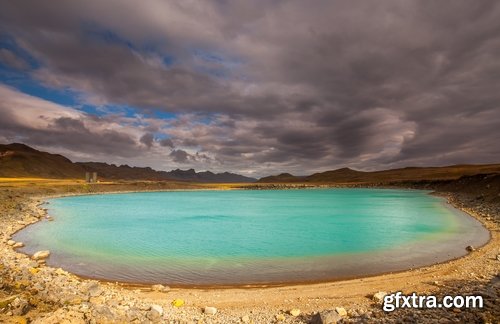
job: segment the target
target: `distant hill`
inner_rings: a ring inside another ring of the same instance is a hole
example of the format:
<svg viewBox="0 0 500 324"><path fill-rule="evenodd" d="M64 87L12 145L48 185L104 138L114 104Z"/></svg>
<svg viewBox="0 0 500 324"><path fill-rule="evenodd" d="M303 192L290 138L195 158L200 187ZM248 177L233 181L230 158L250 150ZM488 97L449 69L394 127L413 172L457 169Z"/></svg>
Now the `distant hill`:
<svg viewBox="0 0 500 324"><path fill-rule="evenodd" d="M296 182L309 183L380 183L410 181L427 180L448 180L457 179L463 176L468 176L480 174L485 174L500 173L500 164L490 164L488 165L456 165L441 167L411 167L379 171L368 172L358 171L347 168L343 168L335 170L318 173L303 177L294 176L289 174L282 174L275 176L266 177L259 179L258 183L292 183Z"/></svg>
<svg viewBox="0 0 500 324"><path fill-rule="evenodd" d="M196 173L194 169L184 170L177 169L166 173L170 178L175 179L180 179L198 182L212 182L227 183L250 182L254 182L258 179L243 176L241 175L227 172L221 173L215 173L208 171L200 172Z"/></svg>
<svg viewBox="0 0 500 324"><path fill-rule="evenodd" d="M14 143L5 145L0 144L0 177L23 177L84 179L86 172L97 172L100 179L119 180L167 180L198 182L216 182L220 183L229 182L254 182L256 179L228 172L220 173L214 173L209 171L197 172L193 169L183 171L179 169L171 171L158 171L148 167L133 167L126 165L117 166L113 164L109 164L100 162L74 162L61 155L39 151L24 144Z"/></svg>
<svg viewBox="0 0 500 324"><path fill-rule="evenodd" d="M85 170L80 166L71 162L69 159L61 155L38 151L24 144L15 143L7 145L0 145L0 177L29 177L52 178L84 178Z"/></svg>
<svg viewBox="0 0 500 324"><path fill-rule="evenodd" d="M284 183L298 182L305 181L306 177L294 176L289 173L281 173L281 174L274 176L269 176L261 178L258 182L269 183L281 182Z"/></svg>

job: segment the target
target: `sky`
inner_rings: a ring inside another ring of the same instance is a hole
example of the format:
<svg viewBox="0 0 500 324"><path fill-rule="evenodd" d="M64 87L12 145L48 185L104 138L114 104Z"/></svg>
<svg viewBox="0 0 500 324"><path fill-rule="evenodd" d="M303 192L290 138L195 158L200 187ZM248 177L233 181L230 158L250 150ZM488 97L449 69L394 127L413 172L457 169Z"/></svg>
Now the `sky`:
<svg viewBox="0 0 500 324"><path fill-rule="evenodd" d="M0 0L0 143L21 142L42 150L63 154L74 161L94 161L152 167L159 170L186 169L228 171L256 177L285 172L299 175L345 167L361 170L376 170L401 167L500 162L500 1L433 1L381 0L377 1L183 0L98 0L52 1Z"/></svg>

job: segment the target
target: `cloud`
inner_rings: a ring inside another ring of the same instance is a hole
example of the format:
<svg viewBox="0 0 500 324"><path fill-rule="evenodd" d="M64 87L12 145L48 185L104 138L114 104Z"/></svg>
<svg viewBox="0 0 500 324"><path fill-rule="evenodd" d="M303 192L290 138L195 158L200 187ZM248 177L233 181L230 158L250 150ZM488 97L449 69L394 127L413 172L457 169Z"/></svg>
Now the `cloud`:
<svg viewBox="0 0 500 324"><path fill-rule="evenodd" d="M122 125L90 117L82 112L18 92L13 89L0 85L0 110L2 117L0 122L2 136L8 141L13 142L17 141L24 142L41 147L51 147L60 148L93 156L101 154L108 155L117 155L123 157L131 157L143 151L134 137L134 133L138 134L137 130L131 129L124 129Z"/></svg>
<svg viewBox="0 0 500 324"><path fill-rule="evenodd" d="M106 155L108 144L98 144L105 160L118 151L120 156L144 155L132 159L133 163L169 168L177 163L196 168L237 171L260 175L285 171L301 174L345 166L370 169L415 165L498 162L499 152L494 140L499 138L500 94L497 89L500 79L500 4L496 1L443 1L429 5L414 1L315 1L313 5L299 1L204 1L184 2L147 0L140 6L130 0L90 1L59 1L53 6L22 2L4 2L0 16L0 27L39 63L35 68L25 67L32 78L47 87L73 90L82 104L99 106L124 105L135 110L136 116L102 116L97 119L72 109L57 109L45 102L22 99L19 94L2 93L2 99L27 101L33 113L29 115L8 109L8 127L0 132L4 138L17 136L36 143L37 137L30 132L55 132L68 135L60 140L67 149L90 151L80 145L67 143L74 133L90 142L99 140L91 136L106 134L110 138L116 137L115 147ZM0 58L12 66L22 67L15 52L2 48ZM169 119L156 118L154 112L173 114ZM55 147L58 137L44 141ZM31 127L11 129L20 124Z"/></svg>
<svg viewBox="0 0 500 324"><path fill-rule="evenodd" d="M153 145L154 139L154 135L150 133L146 133L140 138L140 142L145 145L149 148Z"/></svg>
<svg viewBox="0 0 500 324"><path fill-rule="evenodd" d="M170 153L170 157L172 157L174 162L181 163L185 163L189 161L190 156L186 151L182 150L174 150Z"/></svg>
<svg viewBox="0 0 500 324"><path fill-rule="evenodd" d="M16 56L13 52L9 50L4 48L0 48L0 62L19 70L23 70L28 68L28 65L26 61L18 56Z"/></svg>
<svg viewBox="0 0 500 324"><path fill-rule="evenodd" d="M167 138L160 140L160 145L164 147L167 147L174 148L175 146L172 140L173 139Z"/></svg>

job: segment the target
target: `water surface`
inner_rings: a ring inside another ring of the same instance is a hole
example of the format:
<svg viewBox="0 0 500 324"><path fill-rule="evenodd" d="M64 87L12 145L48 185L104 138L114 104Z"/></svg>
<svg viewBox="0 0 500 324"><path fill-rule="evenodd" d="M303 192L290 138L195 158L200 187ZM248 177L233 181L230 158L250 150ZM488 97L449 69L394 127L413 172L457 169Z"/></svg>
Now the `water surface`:
<svg viewBox="0 0 500 324"><path fill-rule="evenodd" d="M43 249L51 250L50 265L59 266L80 275L117 281L179 285L213 285L258 284L328 280L404 269L451 259L465 254L465 246L485 244L489 234L477 221L447 206L442 199L428 195L425 191L373 189L311 189L305 190L282 190L186 191L93 195L49 199L49 214L55 218L54 222L43 221L28 227L17 234L15 239L25 242L24 252L31 253Z"/></svg>

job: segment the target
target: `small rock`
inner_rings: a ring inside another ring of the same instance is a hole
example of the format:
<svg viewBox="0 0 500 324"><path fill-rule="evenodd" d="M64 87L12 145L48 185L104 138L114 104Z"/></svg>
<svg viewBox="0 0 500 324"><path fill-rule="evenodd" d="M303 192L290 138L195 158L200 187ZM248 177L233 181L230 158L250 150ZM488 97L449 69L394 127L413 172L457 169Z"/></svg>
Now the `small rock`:
<svg viewBox="0 0 500 324"><path fill-rule="evenodd" d="M137 305L137 308L142 311L147 311L151 309L151 306L144 304L141 304Z"/></svg>
<svg viewBox="0 0 500 324"><path fill-rule="evenodd" d="M204 312L205 314L214 315L217 313L217 308L208 306L207 305L204 309Z"/></svg>
<svg viewBox="0 0 500 324"><path fill-rule="evenodd" d="M343 317L347 316L347 310L346 312L345 308L341 307L336 307L335 309L338 314Z"/></svg>
<svg viewBox="0 0 500 324"><path fill-rule="evenodd" d="M17 242L11 247L15 248L19 248L24 247L24 243L20 242Z"/></svg>
<svg viewBox="0 0 500 324"><path fill-rule="evenodd" d="M7 297L3 299L0 300L0 308L4 308L14 301L18 296L19 295L15 295L13 296Z"/></svg>
<svg viewBox="0 0 500 324"><path fill-rule="evenodd" d="M162 307L162 306L155 304L151 306L151 310L155 310L154 311L158 312L159 315L162 316L164 311Z"/></svg>
<svg viewBox="0 0 500 324"><path fill-rule="evenodd" d="M284 314L277 314L275 317L277 321L285 321L286 318L285 318Z"/></svg>
<svg viewBox="0 0 500 324"><path fill-rule="evenodd" d="M472 246L470 245L465 248L467 250L465 251L471 252L475 251L475 248Z"/></svg>
<svg viewBox="0 0 500 324"><path fill-rule="evenodd" d="M241 320L243 323L249 323L250 321L250 319L248 315L246 315L242 317Z"/></svg>
<svg viewBox="0 0 500 324"><path fill-rule="evenodd" d="M111 310L106 306L100 305L102 306L96 306L92 312L94 317L99 318L101 323L105 323L114 322L116 321L115 316Z"/></svg>
<svg viewBox="0 0 500 324"><path fill-rule="evenodd" d="M183 306L185 302L183 301L185 300L179 299L175 299L172 301L172 305L175 307L179 307Z"/></svg>
<svg viewBox="0 0 500 324"><path fill-rule="evenodd" d="M86 291L90 297L97 297L102 294L102 290L98 283L94 282L90 283L89 283L86 288Z"/></svg>
<svg viewBox="0 0 500 324"><path fill-rule="evenodd" d="M35 261L31 261L28 263L28 267L34 268L38 268L39 266L39 264Z"/></svg>
<svg viewBox="0 0 500 324"><path fill-rule="evenodd" d="M154 323L155 323L159 322L161 318L160 314L156 311L152 309L146 313L146 317L151 321Z"/></svg>
<svg viewBox="0 0 500 324"><path fill-rule="evenodd" d="M7 245L12 246L16 243L14 240L8 240L7 243Z"/></svg>
<svg viewBox="0 0 500 324"><path fill-rule="evenodd" d="M23 298L16 298L10 305L12 309L13 315L19 316L24 315L29 311L29 306L28 301Z"/></svg>
<svg viewBox="0 0 500 324"><path fill-rule="evenodd" d="M316 314L312 319L312 324L336 324L343 318L337 313L338 312L333 310L329 310L327 311L323 311Z"/></svg>
<svg viewBox="0 0 500 324"><path fill-rule="evenodd" d="M159 284L155 284L157 285L154 285L150 288L154 291L161 292L168 292L170 289L170 287Z"/></svg>
<svg viewBox="0 0 500 324"><path fill-rule="evenodd" d="M500 255L499 253L496 257L497 260L500 261Z"/></svg>
<svg viewBox="0 0 500 324"><path fill-rule="evenodd" d="M380 291L374 294L372 299L376 302L378 303L382 303L384 298L388 293L384 291Z"/></svg>
<svg viewBox="0 0 500 324"><path fill-rule="evenodd" d="M295 317L299 316L301 312L300 309L291 309L289 312L289 314Z"/></svg>
<svg viewBox="0 0 500 324"><path fill-rule="evenodd" d="M43 250L35 253L32 257L33 260L42 260L48 258L50 254L50 251L48 250Z"/></svg>

